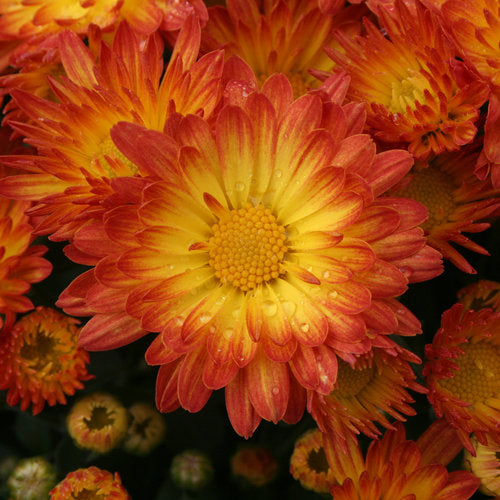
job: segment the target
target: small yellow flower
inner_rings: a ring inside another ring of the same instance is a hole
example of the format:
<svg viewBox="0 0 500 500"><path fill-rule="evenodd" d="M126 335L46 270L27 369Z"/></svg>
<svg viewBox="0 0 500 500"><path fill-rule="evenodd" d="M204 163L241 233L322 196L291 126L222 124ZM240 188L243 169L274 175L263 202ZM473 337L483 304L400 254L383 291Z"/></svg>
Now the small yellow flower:
<svg viewBox="0 0 500 500"><path fill-rule="evenodd" d="M129 427L124 440L124 449L129 452L140 455L146 455L162 441L164 437L166 427L163 417L152 405L145 403L134 403L128 410L132 417L132 421Z"/></svg>
<svg viewBox="0 0 500 500"><path fill-rule="evenodd" d="M48 492L56 482L56 474L53 466L42 457L32 457L20 460L11 474L7 482L10 494L10 500L46 500Z"/></svg>
<svg viewBox="0 0 500 500"><path fill-rule="evenodd" d="M67 425L69 433L79 447L89 449L99 453L106 453L118 445L124 437L128 428L129 419L129 415L126 409L117 399L110 395L105 393L94 393L84 397L74 405L67 418Z"/></svg>
<svg viewBox="0 0 500 500"><path fill-rule="evenodd" d="M294 450L290 460L290 472L295 479L299 480L302 486L307 489L320 493L328 493L331 487L335 482L333 473L327 461L323 445L323 438L320 429L311 429L304 434L296 441Z"/></svg>

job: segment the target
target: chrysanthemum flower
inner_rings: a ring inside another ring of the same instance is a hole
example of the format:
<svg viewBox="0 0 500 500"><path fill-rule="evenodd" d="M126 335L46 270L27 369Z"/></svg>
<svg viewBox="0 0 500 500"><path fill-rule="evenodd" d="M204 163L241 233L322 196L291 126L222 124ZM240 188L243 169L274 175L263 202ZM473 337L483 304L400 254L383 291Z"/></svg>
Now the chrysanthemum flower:
<svg viewBox="0 0 500 500"><path fill-rule="evenodd" d="M180 453L173 458L170 468L170 475L175 484L180 488L190 490L197 491L202 489L212 480L214 473L213 465L210 459L204 452L194 450L186 450Z"/></svg>
<svg viewBox="0 0 500 500"><path fill-rule="evenodd" d="M290 472L294 479L298 480L304 488L320 493L328 493L330 489L335 483L334 473L331 469L327 461L323 445L323 437L321 432L318 428L307 431L295 442L294 449L290 459Z"/></svg>
<svg viewBox="0 0 500 500"><path fill-rule="evenodd" d="M433 343L426 346L426 355L428 359L423 371L429 391L428 398L436 414L445 418L456 429L461 441L470 452L474 453L470 437L472 433L481 444L500 444L500 313L487 308L477 311L469 310L464 312L462 304L457 304L443 314L441 327L434 337Z"/></svg>
<svg viewBox="0 0 500 500"><path fill-rule="evenodd" d="M56 472L53 466L44 458L40 456L21 459L7 480L7 485L9 489L9 500L45 500L50 490L56 482Z"/></svg>
<svg viewBox="0 0 500 500"><path fill-rule="evenodd" d="M129 423L129 416L128 412L121 402L111 395L106 393L97 392L85 396L74 404L67 418L67 427L70 435L79 447L92 450L101 453L107 453L118 445L124 437L127 431Z"/></svg>
<svg viewBox="0 0 500 500"><path fill-rule="evenodd" d="M127 408L132 419L128 428L127 433L124 439L123 446L127 452L142 455L146 455L151 452L154 448L160 444L164 437L166 428L165 422L163 417L152 404L138 402Z"/></svg>
<svg viewBox="0 0 500 500"><path fill-rule="evenodd" d="M349 438L347 454L331 435L324 434L324 445L325 453L338 485L334 485L331 489L332 496L336 500L398 500L415 498L419 500L465 500L471 497L478 487L480 481L470 473L465 471L457 471L449 473L443 464L435 462L431 463L425 460L417 443L406 440L403 424L397 423L396 430L387 430L382 440L372 440L364 459L359 445L355 438Z"/></svg>
<svg viewBox="0 0 500 500"><path fill-rule="evenodd" d="M491 308L500 313L500 283L484 279L466 286L459 290L457 294L459 302L463 304L465 309L471 309L476 310L484 308Z"/></svg>
<svg viewBox="0 0 500 500"><path fill-rule="evenodd" d="M472 440L475 452L475 456L466 450L464 456L464 467L480 479L481 483L479 491L488 496L495 497L497 500L500 496L500 446L484 446L479 443L473 438Z"/></svg>
<svg viewBox="0 0 500 500"><path fill-rule="evenodd" d="M348 72L352 79L347 98L368 103L368 114L367 125L376 138L391 144L407 144L410 152L417 158L422 159L448 151L458 150L460 146L471 142L476 133L475 122L479 115L479 109L488 97L488 87L468 73L462 63L455 60L455 49L443 32L435 15L420 4L417 5L417 15L412 14L402 0L395 2L394 11L389 15L385 9L379 9L380 21L387 33L387 37L371 21L365 21L366 35L352 39L342 32L336 34L346 54L328 49L329 54L336 63Z"/></svg>
<svg viewBox="0 0 500 500"><path fill-rule="evenodd" d="M352 364L339 360L337 379L334 390L329 394L325 395L312 391L308 391L308 408L322 432L334 432L340 441L349 433L362 433L374 438L381 433L374 423L378 423L387 428L393 428L388 416L405 421L404 415L416 415L415 410L408 404L414 402L407 391L408 387L418 392L425 392L425 388L415 382L416 377L408 361L420 363L419 357L395 345L391 354L388 349L373 348L369 353L359 356Z"/></svg>
<svg viewBox="0 0 500 500"><path fill-rule="evenodd" d="M500 191L494 190L489 180L480 181L473 173L478 154L477 145L465 146L460 152L444 153L429 162L417 164L401 183L392 192L399 196L407 196L420 202L428 208L429 218L421 225L427 236L428 244L439 251L446 258L464 272L472 273L476 272L466 259L452 244L457 245L484 255L489 255L488 251L464 235L465 232L476 233L483 231L490 227L486 219L497 211L500 206Z"/></svg>
<svg viewBox="0 0 500 500"><path fill-rule="evenodd" d="M86 468L82 468L66 474L68 475L50 491L50 500L88 499L125 500L129 500L130 497L122 484L120 476L117 472L113 474L108 471L93 466Z"/></svg>
<svg viewBox="0 0 500 500"><path fill-rule="evenodd" d="M66 403L66 395L73 395L77 389L83 389L83 382L93 377L87 373L86 365L89 361L89 354L78 346L78 321L51 308L37 307L36 310L22 317L11 329L0 336L0 389L8 390L7 403L12 406L20 402L21 409L25 410L33 403L33 414L40 413L46 402L51 406Z"/></svg>
<svg viewBox="0 0 500 500"><path fill-rule="evenodd" d="M489 100L487 120L485 126L484 149L476 167L476 172L482 180L491 175L492 182L495 188L500 188L500 151L498 137L498 124L500 117L500 74L498 70L500 63L500 8L496 0L448 0L440 7L445 27L457 45L460 55L468 65L472 66L490 86L492 93Z"/></svg>
<svg viewBox="0 0 500 500"><path fill-rule="evenodd" d="M33 240L32 233L33 229L25 212L31 206L30 202L13 200L0 196L0 330L4 322L7 327L13 324L16 313L25 312L33 308L32 302L26 295L30 288L32 283L40 282L50 274L53 265L42 257L48 249L42 245L30 245ZM0 168L0 175L4 172Z"/></svg>
<svg viewBox="0 0 500 500"><path fill-rule="evenodd" d="M367 11L358 7L352 7L342 10L345 4L343 0L322 2L317 0L275 0L268 2L260 2L256 0L227 0L227 7L216 7L211 9L208 22L202 33L202 46L205 51L224 48L226 57L237 56L250 66L258 79L252 83L261 84L274 72L285 73L291 81L295 97L302 95L309 89L317 87L322 83L307 71L313 69L324 72L330 72L335 63L323 52L324 45L339 47L333 34L333 29L338 28L355 35L359 30L361 15ZM330 13L325 13L326 8Z"/></svg>
<svg viewBox="0 0 500 500"><path fill-rule="evenodd" d="M323 102L317 95L306 95L293 102L291 86L282 74L267 80L262 93L251 93L244 107L228 106L219 113L214 132L200 117L188 116L178 126L175 143L169 136L131 124L121 123L111 133L119 149L141 169L164 179L144 188L141 203L121 206L106 213L103 225L87 225L76 234L72 255L85 252L101 258L95 269L79 277L60 298L61 307L81 307L94 316L81 332L80 343L88 349L103 350L127 344L141 335L141 330L160 332L147 353L148 363L162 365L158 376L157 403L160 410L169 412L180 405L192 412L201 410L213 390L226 387L226 403L231 421L238 432L248 437L263 418L277 423L289 410L301 415L306 393L300 386L326 394L333 390L337 371L337 356L348 360L377 346L386 346L385 336L392 333L411 335L419 332L419 322L394 298L405 292L408 282L428 279L442 272L437 252L425 246L423 233L417 226L426 216L422 206L413 200L378 196L400 179L413 163L408 152L397 150L376 154L371 137L361 134L350 135L350 130L361 131L363 124L359 114L351 115L353 107Z"/></svg>
<svg viewBox="0 0 500 500"><path fill-rule="evenodd" d="M59 102L49 102L19 89L11 92L20 109L31 117L33 124L11 122L12 127L38 149L38 155L7 156L3 158L3 162L28 173L1 180L0 193L11 198L40 202L29 212L40 221L34 234L52 234L52 238L58 240L70 239L75 229L84 223L85 217L99 216L99 202L105 194L109 194L109 178L141 174L137 167L123 157L113 145L109 133L112 126L122 120L132 121L156 130L163 130L169 116L191 113L202 113L208 117L217 104L219 80L222 70L222 54L218 52L208 54L196 62L199 44L199 26L195 17L190 17L178 38L172 57L165 71L162 63L163 45L156 35L142 43L125 23L121 25L111 48L103 42L100 47L100 55L97 63L89 50L74 33L68 31L61 34L59 48L66 76L58 80L49 77L52 90Z"/></svg>
<svg viewBox="0 0 500 500"><path fill-rule="evenodd" d="M259 487L263 486L271 482L275 477L278 470L278 463L271 450L264 446L250 446L242 446L231 458L231 470L234 477L244 480L247 483Z"/></svg>

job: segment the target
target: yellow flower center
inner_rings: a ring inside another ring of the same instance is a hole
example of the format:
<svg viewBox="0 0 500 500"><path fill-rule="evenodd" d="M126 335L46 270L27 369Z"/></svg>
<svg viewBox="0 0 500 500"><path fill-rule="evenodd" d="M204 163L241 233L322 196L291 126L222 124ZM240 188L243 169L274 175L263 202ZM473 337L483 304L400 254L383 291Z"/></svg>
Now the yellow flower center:
<svg viewBox="0 0 500 500"><path fill-rule="evenodd" d="M309 468L313 471L318 474L323 473L328 473L330 468L326 458L325 452L323 447L320 447L318 450L312 449L310 451L307 458L307 464Z"/></svg>
<svg viewBox="0 0 500 500"><path fill-rule="evenodd" d="M500 351L490 344L483 342L479 342L474 344L468 343L460 346L465 352L454 361L458 366L458 370L454 373L453 377L439 380L439 385L452 393L461 400L471 404L483 402L489 398L498 396L500 389Z"/></svg>
<svg viewBox="0 0 500 500"><path fill-rule="evenodd" d="M425 102L424 91L429 85L426 79L423 75L417 73L416 75L404 79L400 81L394 81L391 85L391 100L387 107L392 113L400 113L405 114L408 106L412 109L416 109L415 101L422 103Z"/></svg>
<svg viewBox="0 0 500 500"><path fill-rule="evenodd" d="M279 225L271 211L259 204L256 208L248 202L243 208L230 211L224 216L212 227L213 235L209 240L209 247L210 265L215 269L217 277L224 283L229 283L243 291L247 291L254 288L258 285L276 278L283 273L282 262L287 249L285 243L286 237L284 227Z"/></svg>
<svg viewBox="0 0 500 500"><path fill-rule="evenodd" d="M428 220L422 226L423 229L429 232L440 225L446 223L450 218L456 207L456 203L453 194L456 186L452 178L445 173L435 168L429 167L414 172L414 176L410 184L405 188L397 193L400 196L405 196L410 197L420 202L426 206L428 210Z"/></svg>
<svg viewBox="0 0 500 500"><path fill-rule="evenodd" d="M99 145L99 150L92 160L92 165L94 172L98 175L104 175L109 178L128 175L132 176L138 174L138 167L132 162L116 147L109 134L106 134ZM113 166L107 161L106 157L110 157L124 166L120 167L128 172L117 172Z"/></svg>
<svg viewBox="0 0 500 500"><path fill-rule="evenodd" d="M347 397L355 397L359 392L363 390L372 379L374 371L373 365L361 368L352 367L350 364L342 360L339 360L338 369L336 388L334 390L332 394L336 396Z"/></svg>
<svg viewBox="0 0 500 500"><path fill-rule="evenodd" d="M113 424L115 420L112 416L115 411L109 411L106 407L100 406L95 406L91 412L90 418L84 418L85 423L89 430L100 430L104 428Z"/></svg>
<svg viewBox="0 0 500 500"><path fill-rule="evenodd" d="M59 357L63 353L58 349L59 343L55 338L50 336L45 331L38 331L34 336L29 335L25 340L26 343L21 347L19 355L23 358L32 369L38 372L44 372L45 375L59 372L61 368Z"/></svg>

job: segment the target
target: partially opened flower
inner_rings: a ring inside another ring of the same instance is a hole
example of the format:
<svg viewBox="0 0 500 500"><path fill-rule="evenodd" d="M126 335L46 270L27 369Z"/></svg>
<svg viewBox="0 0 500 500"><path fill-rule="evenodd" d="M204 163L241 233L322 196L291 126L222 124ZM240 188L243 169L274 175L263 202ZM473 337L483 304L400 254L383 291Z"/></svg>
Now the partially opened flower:
<svg viewBox="0 0 500 500"><path fill-rule="evenodd" d="M474 453L471 438L472 433L482 445L500 444L500 312L494 312L490 309L472 310L464 311L462 304L457 304L443 314L441 327L434 337L433 343L426 346L426 355L428 359L423 371L429 391L428 398L439 418L443 416L457 432L461 441L470 452Z"/></svg>
<svg viewBox="0 0 500 500"><path fill-rule="evenodd" d="M356 438L349 438L347 454L332 435L324 434L325 453L338 485L334 485L331 489L334 500L399 500L406 499L431 500L465 500L471 497L478 487L480 481L468 471L448 472L444 464L426 461L418 444L413 441L406 440L403 424L398 423L395 430L387 430L382 439L372 441L364 458Z"/></svg>
<svg viewBox="0 0 500 500"><path fill-rule="evenodd" d="M437 16L418 3L416 7L416 15L410 11L403 0L397 0L390 16L385 9L379 9L380 21L387 36L370 21L365 21L366 34L353 39L340 31L336 34L346 54L328 49L333 60L351 76L351 85L347 97L352 100L369 103L367 125L375 137L386 143L407 145L410 152L417 158L422 159L448 151L458 150L460 146L471 142L476 133L475 122L479 115L479 108L488 98L488 87L466 71L463 64L455 59L455 49L441 28Z"/></svg>
<svg viewBox="0 0 500 500"><path fill-rule="evenodd" d="M488 496L495 497L497 500L500 496L500 445L492 445L487 446L479 444L476 439L472 439L475 455L466 450L464 457L464 467L480 479L481 483L479 491Z"/></svg>
<svg viewBox="0 0 500 500"><path fill-rule="evenodd" d="M320 493L328 493L330 489L335 483L335 476L327 461L323 445L323 437L321 431L316 428L308 431L301 436L295 443L294 449L290 459L290 472L294 479L298 480L304 488Z"/></svg>
<svg viewBox="0 0 500 500"><path fill-rule="evenodd" d="M259 487L266 485L274 479L278 470L278 462L270 449L264 446L242 446L231 458L231 469L233 476L246 482L251 485Z"/></svg>
<svg viewBox="0 0 500 500"><path fill-rule="evenodd" d="M36 456L20 460L10 475L7 481L7 485L9 490L9 500L45 500L50 490L56 482L56 472L53 465L41 456Z"/></svg>
<svg viewBox="0 0 500 500"><path fill-rule="evenodd" d="M500 313L500 283L493 281L483 279L464 287L457 292L459 302L463 304L465 309L471 309L476 310L484 308L491 308Z"/></svg>
<svg viewBox="0 0 500 500"><path fill-rule="evenodd" d="M123 439L126 434L129 423L129 416L128 412L121 402L112 395L105 393L96 392L85 396L74 404L67 418L67 427L70 435L79 447L101 453L107 453L118 445Z"/></svg>
<svg viewBox="0 0 500 500"><path fill-rule="evenodd" d="M208 22L202 33L202 46L205 51L224 47L226 57L237 56L250 66L257 77L253 84L261 84L274 72L285 73L292 83L295 97L302 95L309 89L318 87L321 83L308 70L313 69L325 72L330 72L334 64L322 49L326 45L341 48L334 38L333 29L338 28L353 34L359 32L361 15L367 10L357 7L344 8L345 0L336 0L324 2L316 0L275 0L268 2L260 2L256 0L228 0L226 7L211 8ZM245 76L244 68L232 75L236 79ZM239 69L241 61L234 61L231 70ZM323 12L328 7L328 13Z"/></svg>
<svg viewBox="0 0 500 500"><path fill-rule="evenodd" d="M11 176L1 181L0 193L13 198L37 202L30 214L37 217L36 234L52 234L53 239L61 240L70 239L75 229L85 222L85 217L99 217L101 198L110 193L109 179L122 176L131 176L143 173L134 164L123 157L112 143L109 133L113 125L123 120L132 121L156 130L163 130L169 117L177 114L198 113L209 116L217 104L219 81L222 70L222 54L218 52L208 54L196 62L200 35L198 21L191 15L179 36L170 61L165 70L162 63L163 45L156 34L142 42L126 24L121 24L111 47L102 41L97 62L89 50L73 32L66 31L59 35L59 49L66 77L49 78L51 89L58 102L49 102L23 90L15 90L11 92L20 109L31 117L32 123L9 122L13 128L38 150L38 155L13 155L3 158L3 162L26 173Z"/></svg>
<svg viewBox="0 0 500 500"><path fill-rule="evenodd" d="M473 173L478 154L478 145L474 144L452 153L444 153L430 161L416 165L412 170L392 192L399 196L407 196L421 202L427 207L429 216L422 226L426 233L429 245L441 252L443 256L463 271L470 273L476 272L466 259L455 247L455 244L487 256L489 252L462 233L477 233L485 230L491 226L487 219L498 211L500 204L500 192L493 189L490 180L480 181Z"/></svg>
<svg viewBox="0 0 500 500"><path fill-rule="evenodd" d="M403 198L377 197L409 170L412 157L403 150L377 154L370 136L359 134L348 136L352 108L324 102L316 95L306 95L293 102L291 86L283 75L274 76L264 85L263 93L252 93L243 107L227 106L219 113L214 131L199 117L190 115L179 123L174 142L169 136L128 123L120 123L111 133L119 149L141 169L163 179L144 188L140 200L106 212L103 224L84 226L75 237L72 254L85 252L102 257L96 267L78 278L60 298L59 305L95 315L82 330L81 345L98 350L125 345L148 331L160 332L145 355L149 363L160 365L157 387L157 404L162 411L171 411L180 405L192 412L202 409L214 389L226 387L226 402L231 422L238 432L248 437L262 418L276 422L281 419L299 418L305 403L305 388L328 394L334 387L337 371L337 355L348 361L376 346L388 346L385 336L391 333L413 335L419 331L418 321L394 298L405 292L408 282L428 279L442 271L438 253L426 247L422 231L416 227L426 215L419 203Z"/></svg>
<svg viewBox="0 0 500 500"><path fill-rule="evenodd" d="M29 313L16 322L12 328L0 336L0 389L8 390L7 401L8 405L15 405L19 402L23 411L33 404L33 414L40 413L46 402L51 406L66 403L66 396L74 394L76 390L83 388L83 382L93 377L88 374L86 366L89 361L89 355L84 349L78 346L78 321L52 308L37 307L35 311Z"/></svg>
<svg viewBox="0 0 500 500"><path fill-rule="evenodd" d="M214 473L214 469L211 459L204 453L195 449L188 449L174 456L170 468L170 475L175 484L182 489L197 491L202 489L212 480Z"/></svg>
<svg viewBox="0 0 500 500"><path fill-rule="evenodd" d="M152 404L138 402L129 407L128 410L131 417L131 421L124 439L123 446L127 452L139 455L146 455L161 443L165 435L166 425L163 417Z"/></svg>
<svg viewBox="0 0 500 500"><path fill-rule="evenodd" d="M130 500L130 497L122 484L120 476L116 471L113 475L111 472L92 466L91 467L78 469L67 474L65 478L54 487L50 492L50 500L87 499L126 500Z"/></svg>
<svg viewBox="0 0 500 500"><path fill-rule="evenodd" d="M343 441L346 435L362 432L366 435L375 438L381 433L376 424L377 423L389 429L394 428L387 416L400 420L405 420L405 415L416 415L415 410L408 404L415 402L406 390L411 389L418 392L425 392L425 388L415 382L416 377L408 361L421 362L418 357L394 344L393 353L387 349L374 348L368 353L358 357L351 363L339 360L337 380L333 391L326 395L313 391L308 391L308 409L323 432L335 433L337 440Z"/></svg>

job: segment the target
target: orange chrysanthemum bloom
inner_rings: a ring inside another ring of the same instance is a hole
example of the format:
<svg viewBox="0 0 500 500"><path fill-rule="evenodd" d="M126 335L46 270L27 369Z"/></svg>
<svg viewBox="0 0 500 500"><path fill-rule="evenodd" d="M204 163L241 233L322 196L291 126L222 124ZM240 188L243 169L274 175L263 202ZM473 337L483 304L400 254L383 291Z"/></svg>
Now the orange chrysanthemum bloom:
<svg viewBox="0 0 500 500"><path fill-rule="evenodd" d="M7 403L12 406L20 402L22 410L26 410L33 403L32 414L38 414L43 408L46 401L51 407L57 403L66 404L66 395L73 395L77 389L83 389L83 382L93 377L87 373L86 365L89 361L89 354L77 345L79 330L77 326L78 321L51 308L37 307L36 310L24 316L16 322L13 328L0 336L0 389L8 390Z"/></svg>
<svg viewBox="0 0 500 500"><path fill-rule="evenodd" d="M0 41L22 39L34 44L43 36L51 35L69 28L74 32L81 35L87 34L90 25L94 24L110 32L123 20L127 21L135 31L147 35L152 33L159 28L167 30L175 30L180 29L183 21L192 13L196 13L202 20L206 21L207 15L206 7L202 0L103 0L88 2L83 2L75 0L32 0L28 2L24 0L0 0Z"/></svg>
<svg viewBox="0 0 500 500"><path fill-rule="evenodd" d="M488 256L488 251L465 236L464 232L476 233L486 230L491 224L484 221L500 208L500 191L494 190L489 180L479 181L473 172L479 149L474 144L457 152L443 154L429 162L417 164L401 183L392 191L395 195L410 197L424 204L428 208L429 217L421 226L426 233L429 245L441 252L443 256L463 271L469 273L476 272L466 259L452 244L459 245L469 250Z"/></svg>
<svg viewBox="0 0 500 500"><path fill-rule="evenodd" d="M361 15L367 11L358 7L351 7L343 10L345 0L329 0L325 1L311 0L275 0L263 2L256 0L227 0L227 7L217 7L210 9L209 20L202 34L202 46L206 51L224 47L226 57L237 56L249 65L258 78L252 82L262 84L270 74L277 72L286 74L292 84L295 98L302 95L308 90L319 86L321 82L308 72L309 68L329 73L335 65L322 49L326 45L340 48L333 34L333 28L343 29L352 34L359 32ZM238 66L236 61L234 69Z"/></svg>
<svg viewBox="0 0 500 500"><path fill-rule="evenodd" d="M367 19L364 24L367 34L352 39L342 32L336 34L345 52L327 50L333 60L350 74L352 81L347 97L352 100L369 103L367 125L376 138L388 143L408 145L408 149L416 158L421 159L447 151L453 151L472 141L476 133L475 122L479 115L479 109L488 97L488 87L468 73L462 63L456 60L454 48L440 27L437 17L419 3L416 7L417 15L412 14L403 1L396 1L394 11L389 15L385 9L379 9L380 21L388 36Z"/></svg>
<svg viewBox="0 0 500 500"><path fill-rule="evenodd" d="M67 417L67 430L77 446L100 453L107 453L117 446L125 437L129 424L129 413L122 403L110 394L97 392L85 396L75 403Z"/></svg>
<svg viewBox="0 0 500 500"><path fill-rule="evenodd" d="M387 348L383 349L375 348L370 352L359 357L351 364L339 360L337 379L334 390L329 394L325 395L312 391L308 391L308 408L322 432L334 432L340 441L347 435L362 432L373 439L381 433L375 424L376 422L389 429L394 428L386 416L405 421L404 415L416 415L415 410L408 404L415 402L407 392L408 387L418 392L426 392L425 388L415 382L416 377L408 361L421 362L418 357L394 344L393 353Z"/></svg>
<svg viewBox="0 0 500 500"><path fill-rule="evenodd" d="M90 498L112 500L129 500L130 497L122 484L120 476L117 472L113 474L107 471L93 466L86 468L82 468L66 474L68 475L50 491L50 500L86 499Z"/></svg>
<svg viewBox="0 0 500 500"><path fill-rule="evenodd" d="M448 0L441 6L441 13L447 30L453 38L458 48L460 55L468 65L472 66L484 80L488 82L492 91L489 101L488 116L485 126L484 149L476 167L476 173L482 180L490 175L495 188L500 188L500 150L498 138L498 125L500 118L500 73L498 69L500 65L500 7L496 0Z"/></svg>
<svg viewBox="0 0 500 500"><path fill-rule="evenodd" d="M355 438L348 438L348 453L330 435L324 434L324 445L325 453L336 480L339 484L332 487L331 492L334 500L401 500L405 499L432 500L468 500L478 488L479 480L469 472L463 471L448 472L445 465L427 459L425 450L421 450L420 442L406 440L404 426L397 422L395 430L387 430L382 440L372 440L364 459L359 445Z"/></svg>
<svg viewBox="0 0 500 500"><path fill-rule="evenodd" d="M490 309L472 310L464 311L462 304L457 304L443 314L441 327L434 337L433 343L426 346L426 355L428 359L423 371L429 391L428 398L438 416L442 416L456 429L461 441L470 452L474 453L471 438L472 433L481 444L500 444L500 312L494 312Z"/></svg>
<svg viewBox="0 0 500 500"><path fill-rule="evenodd" d="M226 387L226 402L232 424L241 435L250 436L262 418L275 422L292 414L299 419L305 404L305 387L327 394L333 390L337 372L337 355L349 361L376 346L387 346L386 334L412 335L419 332L419 322L394 298L405 292L408 282L428 279L442 272L438 252L426 247L422 230L416 227L426 216L421 204L408 199L378 196L398 181L411 167L412 159L406 151L394 150L378 154L369 135L360 134L364 118L351 106L322 101L318 95L306 95L294 101L291 85L283 75L275 75L264 84L262 93L252 92L242 106L228 105L222 109L212 130L202 118L192 115L179 122L174 141L170 136L129 123L117 124L111 134L120 151L140 169L164 180L147 185L137 202L118 207L106 213L103 224L89 224L77 233L69 255L90 254L98 266L78 277L57 302L68 310L95 314L82 331L80 342L88 349L102 350L124 345L144 334L142 330L160 333L147 352L148 363L161 365L157 386L157 407L166 412L181 406L193 412L202 409L214 389ZM129 192L138 191L123 179L113 185ZM345 88L349 82L341 78L337 84Z"/></svg>
<svg viewBox="0 0 500 500"><path fill-rule="evenodd" d="M294 449L290 459L290 472L294 479L298 480L304 488L320 493L328 493L330 489L335 483L335 476L327 461L323 445L323 439L321 431L317 429L311 429L302 435L295 443Z"/></svg>
<svg viewBox="0 0 500 500"><path fill-rule="evenodd" d="M457 294L459 302L463 304L465 309L471 309L476 310L484 308L491 308L500 313L500 283L488 280L480 280L477 282L466 286L459 290Z"/></svg>
<svg viewBox="0 0 500 500"><path fill-rule="evenodd" d="M10 200L0 195L0 331L4 325L6 330L15 320L16 313L26 312L33 308L32 302L26 295L30 289L32 283L40 282L48 276L52 270L52 264L42 257L48 249L42 245L30 245L33 240L32 233L33 229L25 212L31 205L30 202ZM0 170L0 175L5 171Z"/></svg>
<svg viewBox="0 0 500 500"><path fill-rule="evenodd" d="M500 498L500 446L484 446L479 443L473 438L473 443L475 454L473 455L466 450L464 456L464 467L480 479L481 483L479 491L488 496L493 497L497 500Z"/></svg>
<svg viewBox="0 0 500 500"><path fill-rule="evenodd" d="M156 35L142 43L125 23L121 25L111 47L102 42L98 62L75 34L69 31L61 33L59 49L67 77L49 79L52 90L59 102L48 102L22 90L13 90L12 95L23 112L30 116L34 123L9 122L11 126L38 149L38 155L15 155L4 157L2 162L28 173L12 176L0 181L0 193L13 198L38 202L29 213L39 221L34 234L51 234L54 240L71 239L74 231L85 222L85 217L99 217L99 203L103 196L110 194L109 179L122 176L132 176L143 172L121 155L113 144L109 134L112 126L122 120L132 121L156 130L163 130L169 117L189 113L201 113L209 116L217 104L219 81L222 70L222 54L218 52L208 54L196 62L200 35L198 21L191 16L179 36L170 61L165 71L162 63L163 45Z"/></svg>

